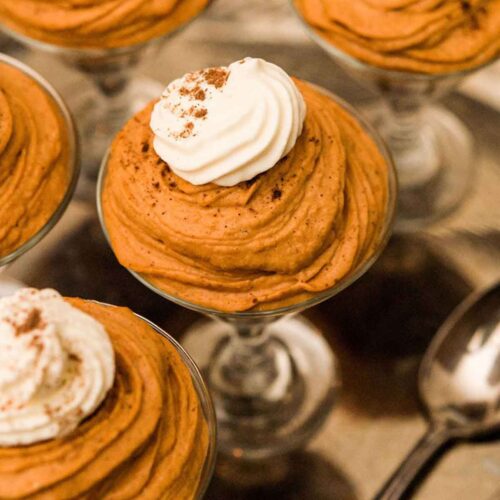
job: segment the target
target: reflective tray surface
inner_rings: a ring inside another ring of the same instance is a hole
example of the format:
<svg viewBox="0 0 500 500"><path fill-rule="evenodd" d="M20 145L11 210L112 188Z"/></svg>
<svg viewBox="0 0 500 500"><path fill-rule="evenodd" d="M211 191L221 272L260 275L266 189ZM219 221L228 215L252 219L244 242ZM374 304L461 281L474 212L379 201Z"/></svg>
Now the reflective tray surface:
<svg viewBox="0 0 500 500"><path fill-rule="evenodd" d="M339 359L344 386L341 400L316 438L304 450L289 457L237 471L222 461L206 498L215 500L262 499L370 499L426 429L416 394L416 371L422 354L437 328L451 311L469 292L500 279L500 113L456 92L443 102L471 128L477 141L476 178L465 204L452 216L412 236L394 236L379 261L361 280L337 297L307 312L308 317L325 332ZM372 105L374 96L354 83L317 47L307 40L283 0L263 1L218 0L205 16L167 44L155 60L145 63L143 74L165 83L187 71L207 66L226 64L248 55L264 57L299 77L324 86L359 107ZM37 287L55 287L65 295L85 297L128 306L179 338L197 315L163 300L145 288L116 263L100 229L93 199L86 196L93 186L81 185L77 196L60 223L43 242L9 268L3 276ZM431 472L421 482L414 498L421 500L500 500L500 435L494 440L460 444L438 460ZM26 51L0 37L0 50L18 57L40 71L63 93L78 91L86 82L49 56Z"/></svg>

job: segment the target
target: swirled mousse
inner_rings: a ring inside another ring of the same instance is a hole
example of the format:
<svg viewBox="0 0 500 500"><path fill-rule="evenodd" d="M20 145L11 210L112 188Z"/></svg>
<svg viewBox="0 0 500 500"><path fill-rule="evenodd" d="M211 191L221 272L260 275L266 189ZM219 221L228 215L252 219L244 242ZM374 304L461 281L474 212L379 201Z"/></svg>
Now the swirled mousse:
<svg viewBox="0 0 500 500"><path fill-rule="evenodd" d="M295 0L295 4L306 22L325 40L354 57L369 64L389 69L431 74L460 71L474 68L495 59L500 53L500 0Z"/></svg>
<svg viewBox="0 0 500 500"><path fill-rule="evenodd" d="M68 188L70 176L69 167L71 161L67 126L56 102L39 84L21 70L0 61L0 258L12 253L38 232L48 221L59 206Z"/></svg>
<svg viewBox="0 0 500 500"><path fill-rule="evenodd" d="M23 289L12 297L0 299L0 499L64 499L71 498L94 499L138 498L143 499L171 498L188 499L195 497L208 446L208 433L189 371L174 348L128 309L102 305L77 299L64 299L54 290Z"/></svg>
<svg viewBox="0 0 500 500"><path fill-rule="evenodd" d="M328 95L304 82L292 79L281 69L262 60L246 59L226 67L206 69L187 75L167 88L161 100L148 106L129 121L114 140L108 160L102 196L104 223L119 261L167 293L195 304L223 311L240 311L272 308L297 302L330 288L372 256L379 243L388 212L388 166L375 144L354 117ZM252 84L239 92L232 83L242 76ZM176 140L179 156L171 154L174 166L164 159ZM156 120L159 106L162 114L171 114L163 122ZM246 174L254 175L256 166L261 173L249 179ZM182 177L203 181L196 185ZM264 157L267 162L265 171L261 162Z"/></svg>
<svg viewBox="0 0 500 500"><path fill-rule="evenodd" d="M208 4L210 0L67 0L63 1L45 0L22 0L16 1L0 1L0 23L4 23L9 29L34 39L61 46L92 48L110 48L123 47L145 42L154 38L162 36L180 27L201 12Z"/></svg>

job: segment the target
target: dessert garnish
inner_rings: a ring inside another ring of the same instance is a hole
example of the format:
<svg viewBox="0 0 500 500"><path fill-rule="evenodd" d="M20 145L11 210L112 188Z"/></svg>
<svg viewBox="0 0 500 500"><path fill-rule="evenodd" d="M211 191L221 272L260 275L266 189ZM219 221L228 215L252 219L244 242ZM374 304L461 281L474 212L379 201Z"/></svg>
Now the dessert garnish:
<svg viewBox="0 0 500 500"><path fill-rule="evenodd" d="M233 186L243 181L249 180L270 169L293 148L302 131L306 110L304 99L292 79L279 67L262 59L246 58L225 67L210 68L187 74L169 84L151 114L151 127L155 135L154 148L156 152L178 176L194 185L213 183L223 186Z"/></svg>
<svg viewBox="0 0 500 500"><path fill-rule="evenodd" d="M114 354L110 340L103 326L93 318L67 303L55 290L22 289L11 297L0 298L0 446L28 445L66 435L72 431L86 418L93 414L103 401L113 384L115 369Z"/></svg>

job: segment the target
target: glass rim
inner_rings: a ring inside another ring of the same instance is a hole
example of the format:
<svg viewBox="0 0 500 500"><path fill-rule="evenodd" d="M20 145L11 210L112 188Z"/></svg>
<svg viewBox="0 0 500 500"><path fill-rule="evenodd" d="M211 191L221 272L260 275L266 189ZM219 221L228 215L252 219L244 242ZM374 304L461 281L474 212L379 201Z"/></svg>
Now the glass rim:
<svg viewBox="0 0 500 500"><path fill-rule="evenodd" d="M199 484L196 493L196 498L201 500L207 490L215 470L217 454L217 422L213 400L206 384L200 370L190 355L174 337L150 320L137 313L132 311L135 316L144 322L173 346L188 369L204 415L207 422L209 437L209 444ZM120 307L113 304L91 299L82 299L88 302L109 307Z"/></svg>
<svg viewBox="0 0 500 500"><path fill-rule="evenodd" d="M135 278L148 288L164 298L181 306L205 315L222 318L228 321L251 320L281 317L286 314L296 313L320 303L332 297L352 284L368 270L378 258L385 247L392 233L395 218L397 194L397 174L395 166L388 148L373 127L364 117L349 104L329 91L315 84L309 84L332 99L355 118L363 129L374 142L386 163L388 172L387 179L387 204L384 224L380 232L378 246L370 257L359 265L352 272L328 289L318 293L306 300L274 309L252 311L226 312L202 306L169 294L154 285L139 273L129 268L126 268ZM101 201L110 150L109 148L102 161L97 183L97 212L103 232L112 250L113 249L106 225Z"/></svg>
<svg viewBox="0 0 500 500"><path fill-rule="evenodd" d="M374 71L385 77L404 78L422 81L430 81L447 78L461 78L466 76L494 63L496 60L500 59L500 55L477 66L460 70L456 70L436 73L429 73L385 68L368 63L350 54L324 39L304 18L302 14L296 6L296 0L287 0L296 17L302 25L310 39L319 46L332 57L340 60L346 64L357 69Z"/></svg>
<svg viewBox="0 0 500 500"><path fill-rule="evenodd" d="M205 13L208 8L213 4L215 0L208 0L207 5L196 14L177 26L165 33L158 35L146 40L127 45L105 48L86 46L81 47L61 45L32 37L9 27L4 24L0 24L0 32L4 32L8 36L20 43L26 46L42 50L48 53L79 57L111 57L115 56L126 55L132 52L139 51L152 44L168 39L189 26L192 22Z"/></svg>
<svg viewBox="0 0 500 500"><path fill-rule="evenodd" d="M76 187L80 172L79 147L76 127L72 116L67 106L61 96L49 82L36 71L24 63L13 57L0 53L0 63L4 63L21 71L29 77L43 89L55 103L63 119L67 135L69 150L69 172L70 178L64 195L56 209L42 227L26 241L20 246L10 253L0 258L0 268L15 260L32 248L45 237L61 218L71 200Z"/></svg>

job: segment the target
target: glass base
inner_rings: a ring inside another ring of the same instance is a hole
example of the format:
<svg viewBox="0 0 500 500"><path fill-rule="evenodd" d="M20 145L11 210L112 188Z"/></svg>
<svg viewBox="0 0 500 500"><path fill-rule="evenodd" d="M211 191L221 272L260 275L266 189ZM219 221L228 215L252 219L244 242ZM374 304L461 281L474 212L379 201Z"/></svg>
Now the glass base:
<svg viewBox="0 0 500 500"><path fill-rule="evenodd" d="M397 168L399 185L398 208L395 230L401 232L418 230L448 215L462 203L472 185L474 148L472 135L467 128L455 115L438 105L422 110L421 121L422 125L419 137L419 149L403 155L394 150L388 140ZM366 110L368 116L383 136L387 137L388 130L387 116L380 107L373 107Z"/></svg>
<svg viewBox="0 0 500 500"><path fill-rule="evenodd" d="M92 181L96 180L101 162L116 133L122 128L128 118L142 109L152 100L160 96L164 87L160 83L148 78L138 77L131 81L127 90L126 100L127 106L114 111L110 105L110 101L98 93L94 87L90 86L83 89L68 89L66 93L68 104L78 125L83 174Z"/></svg>
<svg viewBox="0 0 500 500"><path fill-rule="evenodd" d="M265 337L266 360L255 364L245 377L240 376L243 371L236 366L224 364L235 353L231 347L236 338L235 330L230 324L215 320L202 320L191 327L186 334L182 343L198 365L209 387L217 414L220 452L232 458L246 460L257 460L279 455L301 447L318 430L334 404L340 384L335 360L329 346L320 333L310 322L299 316L284 318L267 326L264 331Z"/></svg>

